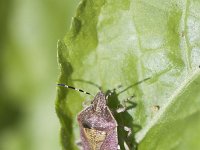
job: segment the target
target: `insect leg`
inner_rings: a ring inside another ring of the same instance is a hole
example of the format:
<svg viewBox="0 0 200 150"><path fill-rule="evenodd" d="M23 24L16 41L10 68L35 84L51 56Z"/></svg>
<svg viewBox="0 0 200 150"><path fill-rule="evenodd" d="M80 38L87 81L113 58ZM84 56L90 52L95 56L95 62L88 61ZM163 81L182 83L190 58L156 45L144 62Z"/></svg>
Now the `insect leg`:
<svg viewBox="0 0 200 150"><path fill-rule="evenodd" d="M123 104L120 104L117 110L115 111L118 113L120 113L126 111L128 107L127 108L126 103L130 103L130 104L134 105L134 103L130 101L131 99L135 97L135 95L133 95L122 101Z"/></svg>
<svg viewBox="0 0 200 150"><path fill-rule="evenodd" d="M122 87L122 85L118 85L117 87L109 91L106 96L106 99L108 99L108 97L109 97L118 89Z"/></svg>
<svg viewBox="0 0 200 150"><path fill-rule="evenodd" d="M122 128L123 128L123 130L127 132L127 136L129 137L132 133L132 131L130 127L122 125L117 125Z"/></svg>
<svg viewBox="0 0 200 150"><path fill-rule="evenodd" d="M124 130L128 132L127 136L128 134L128 138L132 133L131 128L130 128L126 126L124 126Z"/></svg>

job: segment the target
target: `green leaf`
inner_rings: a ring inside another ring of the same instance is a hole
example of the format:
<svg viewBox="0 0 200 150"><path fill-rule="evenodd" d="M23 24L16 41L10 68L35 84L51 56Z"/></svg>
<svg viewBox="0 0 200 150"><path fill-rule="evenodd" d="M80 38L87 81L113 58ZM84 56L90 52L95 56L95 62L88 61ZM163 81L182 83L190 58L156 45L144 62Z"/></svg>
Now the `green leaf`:
<svg viewBox="0 0 200 150"><path fill-rule="evenodd" d="M179 150L199 149L200 145L199 141L200 135L196 133L200 133L200 104L199 106L200 98L200 91L199 93L200 85L200 71L198 71L193 74L186 80L181 83L180 87L175 91L163 106L163 107L149 123L136 135L138 142L140 142L139 149L143 150L156 149L160 150L161 149L165 150L172 149Z"/></svg>
<svg viewBox="0 0 200 150"><path fill-rule="evenodd" d="M133 132L131 136L127 138L127 133L119 127L119 142L121 149L125 149L124 142L133 150L137 145L139 150L148 149L148 150L163 149L199 149L200 145L198 143L200 119L199 115L200 105L200 95L198 91L200 82L199 68L200 60L200 1L190 0L185 1L181 0L173 1L164 0L160 1L152 0L147 1L141 0L82 0L77 10L76 16L73 18L71 27L69 32L64 39L58 43L58 59L61 72L58 83L64 83L84 90L94 94L98 92L98 88L93 85L100 85L105 92L114 88L121 84L123 87L117 90L113 97L109 100L108 104L113 112L123 100L135 94L132 104L127 104L128 108L132 108L121 114L114 113L119 126L127 126L131 128ZM80 140L78 124L76 119L77 115L82 109L82 102L93 98L71 90L59 87L57 97L56 110L61 123L61 139L64 150L79 149L76 145L76 141Z"/></svg>

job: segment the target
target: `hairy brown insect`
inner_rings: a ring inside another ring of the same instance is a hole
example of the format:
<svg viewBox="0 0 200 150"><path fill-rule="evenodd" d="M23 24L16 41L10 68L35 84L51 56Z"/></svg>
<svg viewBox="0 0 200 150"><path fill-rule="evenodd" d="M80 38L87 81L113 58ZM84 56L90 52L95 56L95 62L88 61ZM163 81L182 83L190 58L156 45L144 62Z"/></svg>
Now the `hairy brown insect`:
<svg viewBox="0 0 200 150"><path fill-rule="evenodd" d="M82 146L84 150L117 150L119 147L118 142L118 138L117 129L118 125L107 104L108 97L112 95L112 93L117 89L113 89L106 95L101 91L97 93L93 100L91 104L78 114L77 118L80 129L81 144L80 142L78 146ZM90 95L94 96L93 95L80 89L78 89L74 87L63 84L59 84L57 85L61 86L75 90ZM125 106L121 106L120 108L116 110L117 114L125 111L126 110ZM124 126L124 130L128 132L128 136L130 136L131 132L130 128L126 126ZM125 102L129 100L135 96L130 96L132 97L127 98ZM124 146L128 148L125 149L129 149L126 143L124 143Z"/></svg>

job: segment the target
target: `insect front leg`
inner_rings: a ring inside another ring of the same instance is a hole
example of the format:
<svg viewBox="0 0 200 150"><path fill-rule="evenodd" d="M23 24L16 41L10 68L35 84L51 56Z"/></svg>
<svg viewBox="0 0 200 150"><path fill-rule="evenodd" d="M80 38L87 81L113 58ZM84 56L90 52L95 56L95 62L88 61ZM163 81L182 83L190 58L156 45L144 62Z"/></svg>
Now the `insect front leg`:
<svg viewBox="0 0 200 150"><path fill-rule="evenodd" d="M110 89L106 95L106 99L108 100L108 99L116 90L121 88L122 86L123 85L118 85L117 87L111 90Z"/></svg>
<svg viewBox="0 0 200 150"><path fill-rule="evenodd" d="M136 96L134 95L133 95L128 98L122 101L122 104L119 105L116 111L118 113L124 112L129 109L133 108L135 105L135 103L131 101L130 100ZM126 104L128 103L132 105L133 106L129 106L129 108Z"/></svg>

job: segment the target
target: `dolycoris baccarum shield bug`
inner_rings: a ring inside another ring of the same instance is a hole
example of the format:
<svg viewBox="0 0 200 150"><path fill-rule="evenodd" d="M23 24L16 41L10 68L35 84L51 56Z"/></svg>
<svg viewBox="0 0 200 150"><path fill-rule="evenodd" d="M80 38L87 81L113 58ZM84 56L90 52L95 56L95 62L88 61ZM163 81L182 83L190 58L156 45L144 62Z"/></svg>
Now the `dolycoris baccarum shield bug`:
<svg viewBox="0 0 200 150"><path fill-rule="evenodd" d="M131 135L131 128L128 127L120 124L119 127L116 120L107 104L108 100L108 96L109 97L114 94L116 89L115 89L105 94L101 91L96 94L96 96L94 96L88 92L86 92L80 89L74 88L74 87L63 84L59 84L57 85L61 86L75 90L93 96L94 98L89 106L88 106L78 114L77 118L80 129L81 144L80 142L79 145L85 150L117 150L121 149L121 145L123 147L122 149L130 150L129 146L127 145L126 141L120 139L121 143L120 145L119 142L119 137L117 129L122 127L125 132L127 132L127 137ZM118 109L114 109L115 113L121 113L127 110L125 106L121 105ZM135 96L132 96L125 100L124 102L128 101ZM118 87L119 88L122 86Z"/></svg>

